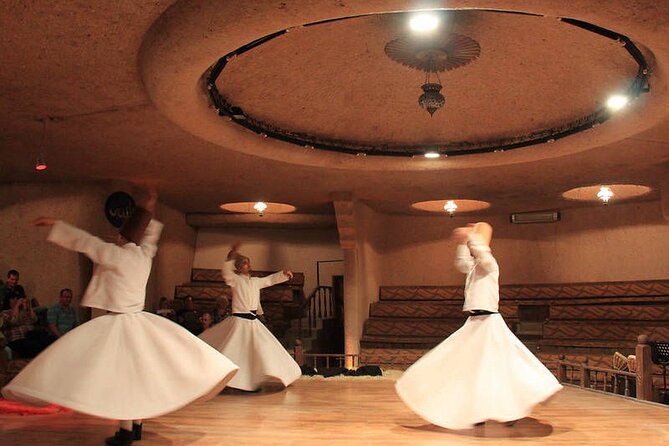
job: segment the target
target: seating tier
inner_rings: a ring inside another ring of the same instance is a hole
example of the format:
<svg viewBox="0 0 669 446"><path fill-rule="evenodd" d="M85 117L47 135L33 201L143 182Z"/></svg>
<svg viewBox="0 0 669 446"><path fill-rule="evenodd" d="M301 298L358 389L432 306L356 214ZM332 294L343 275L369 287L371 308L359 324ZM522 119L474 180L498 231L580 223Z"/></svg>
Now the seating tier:
<svg viewBox="0 0 669 446"><path fill-rule="evenodd" d="M559 354L584 360L589 359L591 365L610 367L610 359L613 352L619 351L626 355L633 354L639 334L646 334L655 340L669 340L669 280L556 284L502 285L500 289L500 312L510 327L540 358L554 362ZM409 365L408 361L435 346L462 325L464 317L461 313L463 298L463 286L382 286L379 290L379 301L370 305L370 319L365 323L361 344L361 355L374 363L396 364L403 368Z"/></svg>

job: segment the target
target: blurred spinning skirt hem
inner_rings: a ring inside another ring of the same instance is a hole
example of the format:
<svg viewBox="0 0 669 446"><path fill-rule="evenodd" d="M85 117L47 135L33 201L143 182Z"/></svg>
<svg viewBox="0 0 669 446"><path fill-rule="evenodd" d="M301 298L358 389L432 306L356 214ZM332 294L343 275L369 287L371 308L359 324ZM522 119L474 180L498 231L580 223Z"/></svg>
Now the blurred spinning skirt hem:
<svg viewBox="0 0 669 446"><path fill-rule="evenodd" d="M146 312L111 314L95 318L67 333L30 362L1 392L5 398L35 405L52 403L94 416L113 419L130 420L156 417L181 408L197 400L205 400L218 394L239 369L236 365L186 330L168 319Z"/></svg>
<svg viewBox="0 0 669 446"><path fill-rule="evenodd" d="M239 366L239 371L232 380L228 383L228 387L249 391L257 390L266 380L277 380L287 387L301 376L301 369L292 357L266 327L256 319L246 319L241 317L231 316L199 335L201 339L220 352Z"/></svg>
<svg viewBox="0 0 669 446"><path fill-rule="evenodd" d="M412 365L396 383L396 391L405 404L415 413L432 424L451 429L467 429L477 423L489 420L504 422L517 420L528 416L535 405L547 399L563 388L554 376L525 346L509 329L500 314L494 314L469 317L463 326Z"/></svg>

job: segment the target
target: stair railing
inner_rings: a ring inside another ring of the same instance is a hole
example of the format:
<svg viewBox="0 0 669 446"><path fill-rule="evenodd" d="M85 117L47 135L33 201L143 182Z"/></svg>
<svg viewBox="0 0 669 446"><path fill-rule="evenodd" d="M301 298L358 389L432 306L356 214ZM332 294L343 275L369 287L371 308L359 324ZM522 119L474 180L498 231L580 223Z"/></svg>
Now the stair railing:
<svg viewBox="0 0 669 446"><path fill-rule="evenodd" d="M306 299L303 305L301 306L300 317L298 321L298 333L297 337L301 338L306 337L311 337L313 332L317 329L318 321L325 319L334 317L335 309L334 295L332 286L325 286L321 285L316 287Z"/></svg>

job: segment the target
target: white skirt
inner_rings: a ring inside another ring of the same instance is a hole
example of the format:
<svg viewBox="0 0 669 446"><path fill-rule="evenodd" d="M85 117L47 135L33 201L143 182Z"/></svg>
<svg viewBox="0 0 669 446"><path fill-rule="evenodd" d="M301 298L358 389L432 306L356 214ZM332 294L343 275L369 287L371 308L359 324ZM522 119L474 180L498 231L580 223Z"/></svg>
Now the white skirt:
<svg viewBox="0 0 669 446"><path fill-rule="evenodd" d="M34 404L54 403L84 413L105 418L125 420L137 420L159 416L181 408L198 399L205 399L217 395L238 369L236 365L183 328L168 319L145 312L123 314L111 314L95 318L67 333L30 362L2 391L4 398Z"/></svg>
<svg viewBox="0 0 669 446"><path fill-rule="evenodd" d="M396 383L396 389L400 397L416 414L433 424L450 429L464 429L486 420L494 420L502 422L517 420L528 416L535 405L547 399L562 388L554 376L524 345L508 328L500 314L469 317L462 327L412 365Z"/></svg>
<svg viewBox="0 0 669 446"><path fill-rule="evenodd" d="M292 357L266 327L260 321L231 316L198 335L201 339L235 362L239 367L239 371L232 380L228 383L228 387L249 391L257 390L264 381L275 379L280 381L284 386L288 386L301 376L301 369Z"/></svg>

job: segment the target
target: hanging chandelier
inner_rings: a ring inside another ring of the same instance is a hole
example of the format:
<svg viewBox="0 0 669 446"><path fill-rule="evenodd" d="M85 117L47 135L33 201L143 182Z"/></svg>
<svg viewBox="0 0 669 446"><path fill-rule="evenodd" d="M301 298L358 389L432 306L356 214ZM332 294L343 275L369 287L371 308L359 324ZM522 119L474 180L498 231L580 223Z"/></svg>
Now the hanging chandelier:
<svg viewBox="0 0 669 446"><path fill-rule="evenodd" d="M421 107L427 111L432 116L434 112L443 107L445 103L445 98L440 92L443 86L438 82L434 83L425 81L427 82L420 87L424 93L419 97L418 102Z"/></svg>
<svg viewBox="0 0 669 446"><path fill-rule="evenodd" d="M451 33L444 35L439 35L432 37L420 36L422 37L406 36L397 38L387 43L384 49L386 55L394 61L408 67L425 73L425 82L421 87L423 93L418 100L420 107L426 110L431 116L445 105L445 98L441 92L443 87L438 73L457 69L475 60L480 54L480 46L475 40L461 34Z"/></svg>

